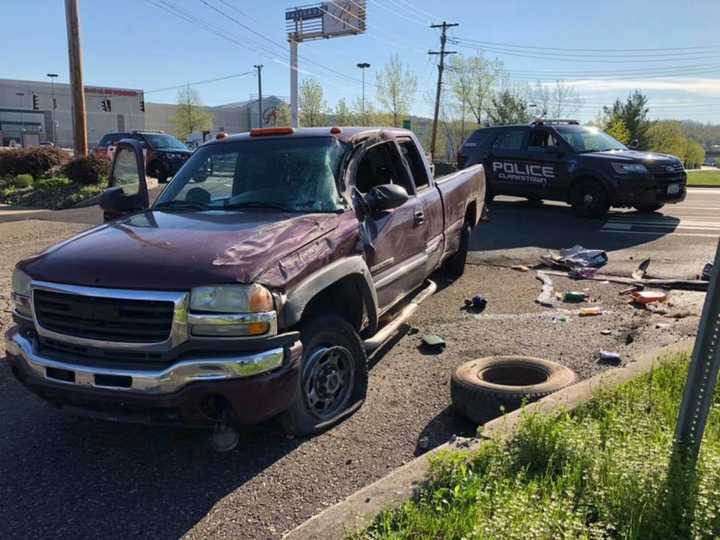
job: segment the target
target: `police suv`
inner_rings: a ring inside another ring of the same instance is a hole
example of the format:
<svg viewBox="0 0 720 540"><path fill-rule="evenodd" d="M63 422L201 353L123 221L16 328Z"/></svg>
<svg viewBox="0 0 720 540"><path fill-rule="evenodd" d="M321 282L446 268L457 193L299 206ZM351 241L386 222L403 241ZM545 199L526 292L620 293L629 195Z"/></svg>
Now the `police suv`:
<svg viewBox="0 0 720 540"><path fill-rule="evenodd" d="M458 164L461 168L482 162L486 169L488 202L496 195L513 195L535 200L543 199L565 201L574 207L578 215L586 217L600 217L606 214L610 207L633 207L642 212L654 212L663 207L665 203L677 203L685 200L687 176L682 162L674 156L630 149L598 128L582 126L575 120L538 120L528 125L512 125L491 127L478 129L466 140L458 153Z"/></svg>

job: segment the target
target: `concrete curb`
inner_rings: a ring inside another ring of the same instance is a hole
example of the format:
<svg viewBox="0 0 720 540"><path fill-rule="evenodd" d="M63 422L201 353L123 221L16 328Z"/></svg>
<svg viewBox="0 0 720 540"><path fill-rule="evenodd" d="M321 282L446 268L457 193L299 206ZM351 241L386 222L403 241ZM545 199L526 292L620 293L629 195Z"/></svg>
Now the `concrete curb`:
<svg viewBox="0 0 720 540"><path fill-rule="evenodd" d="M691 185L687 185L687 189L700 188L716 188L720 189L720 185L716 184L695 184Z"/></svg>
<svg viewBox="0 0 720 540"><path fill-rule="evenodd" d="M674 344L646 352L625 367L609 370L564 389L524 408L507 414L485 424L482 431L482 438L466 440L459 443L446 443L415 459L375 482L363 488L336 504L322 511L283 536L284 540L333 540L368 526L381 511L399 506L413 496L426 480L429 469L429 459L442 451L453 450L472 452L490 440L502 440L513 435L524 413L535 412L548 413L560 408L571 410L588 401L602 391L613 388L652 370L657 362L661 363L674 354L692 349L694 339L688 338Z"/></svg>

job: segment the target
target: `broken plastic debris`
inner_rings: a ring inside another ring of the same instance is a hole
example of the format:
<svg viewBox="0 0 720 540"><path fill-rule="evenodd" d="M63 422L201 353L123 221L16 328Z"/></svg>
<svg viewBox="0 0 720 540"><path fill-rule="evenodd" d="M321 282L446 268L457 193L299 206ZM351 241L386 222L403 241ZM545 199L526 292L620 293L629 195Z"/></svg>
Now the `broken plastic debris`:
<svg viewBox="0 0 720 540"><path fill-rule="evenodd" d="M640 281L644 279L647 274L647 270L651 262L650 257L641 262L636 270L632 274L633 279Z"/></svg>
<svg viewBox="0 0 720 540"><path fill-rule="evenodd" d="M701 280L706 281L710 281L712 271L713 271L714 264L709 262L710 263L705 264L702 270L700 277Z"/></svg>
<svg viewBox="0 0 720 540"><path fill-rule="evenodd" d="M616 352L604 351L600 350L600 358L598 359L598 363L614 365L616 366L621 364L622 360L620 355Z"/></svg>
<svg viewBox="0 0 720 540"><path fill-rule="evenodd" d="M434 335L426 335L422 338L423 346L427 349L438 352L442 351L446 347L446 343L440 336Z"/></svg>
<svg viewBox="0 0 720 540"><path fill-rule="evenodd" d="M602 313L602 309L597 306L593 306L595 307L590 307L582 308L579 313L578 315L581 317L585 317L601 315Z"/></svg>
<svg viewBox="0 0 720 540"><path fill-rule="evenodd" d="M540 258L542 262L552 267L559 267L568 270L572 270L578 268L588 268L586 267L598 268L604 266L608 261L608 257L605 251L588 249L579 245L566 249L562 249L557 253L550 253Z"/></svg>
<svg viewBox="0 0 720 540"><path fill-rule="evenodd" d="M631 293L631 298L632 296L634 302L640 304L647 304L659 302L665 302L667 298L667 294L663 292L659 291L636 291Z"/></svg>
<svg viewBox="0 0 720 540"><path fill-rule="evenodd" d="M582 279L592 279L595 275L598 269L590 267L586 267L584 268L577 268L571 269L568 273L568 277L579 280Z"/></svg>
<svg viewBox="0 0 720 540"><path fill-rule="evenodd" d="M543 282L541 294L537 297L536 302L546 307L554 307L555 303L553 296L554 296L554 292L553 283L549 276L540 270L536 274L536 278Z"/></svg>
<svg viewBox="0 0 720 540"><path fill-rule="evenodd" d="M524 265L515 265L511 266L511 269L522 272L527 272L531 269L530 268Z"/></svg>
<svg viewBox="0 0 720 540"><path fill-rule="evenodd" d="M563 300L565 302L577 303L585 301L589 297L586 293L578 291L569 291L564 293Z"/></svg>
<svg viewBox="0 0 720 540"><path fill-rule="evenodd" d="M480 313L484 311L487 305L487 300L484 296L480 295L476 295L471 299L465 299L465 306L477 313Z"/></svg>
<svg viewBox="0 0 720 540"><path fill-rule="evenodd" d="M612 335L613 331L609 329L603 329L605 330L601 330L601 334L606 336L611 335Z"/></svg>

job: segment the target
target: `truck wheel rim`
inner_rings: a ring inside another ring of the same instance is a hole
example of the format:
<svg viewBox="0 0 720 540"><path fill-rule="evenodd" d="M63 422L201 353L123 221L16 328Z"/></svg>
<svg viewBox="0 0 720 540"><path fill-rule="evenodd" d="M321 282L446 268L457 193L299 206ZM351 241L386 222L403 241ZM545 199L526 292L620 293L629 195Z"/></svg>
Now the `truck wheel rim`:
<svg viewBox="0 0 720 540"><path fill-rule="evenodd" d="M343 347L335 346L333 347L320 347L316 349L308 356L303 385L306 403L313 414L320 418L332 417L343 409L351 395L354 379L354 362L350 351Z"/></svg>

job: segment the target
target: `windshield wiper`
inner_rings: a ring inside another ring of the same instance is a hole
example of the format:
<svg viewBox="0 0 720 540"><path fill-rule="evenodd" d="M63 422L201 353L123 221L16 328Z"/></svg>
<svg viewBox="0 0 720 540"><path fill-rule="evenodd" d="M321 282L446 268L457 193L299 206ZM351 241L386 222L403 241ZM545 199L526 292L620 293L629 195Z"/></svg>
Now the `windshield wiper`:
<svg viewBox="0 0 720 540"><path fill-rule="evenodd" d="M280 210L286 212L291 212L294 210L289 209L285 206L276 203L265 201L244 201L242 202L230 203L226 204L221 208L226 209L258 208L273 209Z"/></svg>
<svg viewBox="0 0 720 540"><path fill-rule="evenodd" d="M207 210L210 208L208 206L198 202L178 200L171 200L158 203L154 206L154 210L166 210L170 209L187 210Z"/></svg>

